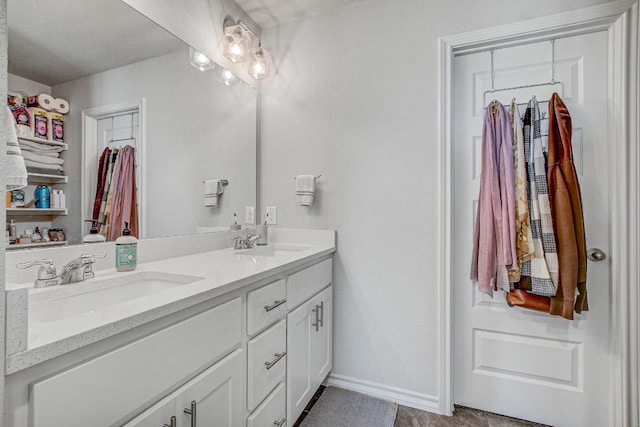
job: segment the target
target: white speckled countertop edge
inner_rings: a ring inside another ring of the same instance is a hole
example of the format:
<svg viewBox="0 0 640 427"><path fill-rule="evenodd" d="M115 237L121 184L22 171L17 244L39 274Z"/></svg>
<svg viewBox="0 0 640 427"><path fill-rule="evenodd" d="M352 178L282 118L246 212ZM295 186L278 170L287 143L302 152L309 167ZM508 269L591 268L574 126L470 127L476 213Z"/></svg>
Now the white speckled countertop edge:
<svg viewBox="0 0 640 427"><path fill-rule="evenodd" d="M281 230L280 235L276 232L270 233L270 243L280 243L307 244L308 249L268 258L264 257L255 258L237 255L233 249L229 248L140 264L135 271L157 271L198 276L204 279L173 289L121 304L98 313L95 319L79 318L72 317L64 321L36 324L29 324L29 339L26 349L6 356L6 376L91 344L215 298L243 287L296 268L316 259L320 259L335 252L335 231L323 231L332 234L311 236L320 238L305 239L309 234L323 232L312 230ZM96 275L96 279L112 277L119 274L108 270Z"/></svg>

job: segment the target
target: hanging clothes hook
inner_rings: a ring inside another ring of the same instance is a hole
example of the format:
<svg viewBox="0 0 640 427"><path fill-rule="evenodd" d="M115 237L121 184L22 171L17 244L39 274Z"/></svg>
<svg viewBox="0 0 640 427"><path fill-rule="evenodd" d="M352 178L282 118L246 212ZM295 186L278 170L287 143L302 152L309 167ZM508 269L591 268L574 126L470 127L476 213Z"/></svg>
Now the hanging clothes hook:
<svg viewBox="0 0 640 427"><path fill-rule="evenodd" d="M490 52L491 66L491 92L493 92L495 91L494 80L494 50L491 50Z"/></svg>

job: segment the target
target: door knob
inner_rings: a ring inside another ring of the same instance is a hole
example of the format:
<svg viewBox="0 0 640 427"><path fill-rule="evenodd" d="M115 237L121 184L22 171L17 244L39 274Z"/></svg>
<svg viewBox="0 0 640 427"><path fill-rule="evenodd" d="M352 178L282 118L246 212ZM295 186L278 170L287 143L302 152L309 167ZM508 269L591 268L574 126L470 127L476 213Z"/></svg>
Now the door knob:
<svg viewBox="0 0 640 427"><path fill-rule="evenodd" d="M597 248L589 248L587 252L587 257L590 261L597 262L604 261L606 258L606 254L601 249Z"/></svg>

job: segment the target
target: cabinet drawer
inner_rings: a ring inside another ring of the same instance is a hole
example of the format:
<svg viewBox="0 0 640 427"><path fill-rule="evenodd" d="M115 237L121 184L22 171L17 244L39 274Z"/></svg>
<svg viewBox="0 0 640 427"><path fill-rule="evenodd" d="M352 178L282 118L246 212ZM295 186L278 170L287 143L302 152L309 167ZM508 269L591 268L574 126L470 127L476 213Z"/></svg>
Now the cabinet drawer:
<svg viewBox="0 0 640 427"><path fill-rule="evenodd" d="M285 381L286 369L286 321L283 319L275 325L248 342L248 370L247 405L250 412L280 383Z"/></svg>
<svg viewBox="0 0 640 427"><path fill-rule="evenodd" d="M283 317L287 313L286 298L286 281L283 279L248 293L247 302L247 331L248 335L253 335Z"/></svg>
<svg viewBox="0 0 640 427"><path fill-rule="evenodd" d="M287 305L288 309L292 309L308 299L330 284L332 280L332 260L331 258L289 276L287 280Z"/></svg>
<svg viewBox="0 0 640 427"><path fill-rule="evenodd" d="M167 393L182 381L241 343L241 298L226 303L109 353L39 382L31 384L29 404L32 418L29 425L33 427L57 425L65 427L111 425L144 408L150 402Z"/></svg>
<svg viewBox="0 0 640 427"><path fill-rule="evenodd" d="M286 427L287 423L286 416L286 389L284 384L280 384L255 411L255 412L248 417L247 422L247 427L254 427L275 426Z"/></svg>

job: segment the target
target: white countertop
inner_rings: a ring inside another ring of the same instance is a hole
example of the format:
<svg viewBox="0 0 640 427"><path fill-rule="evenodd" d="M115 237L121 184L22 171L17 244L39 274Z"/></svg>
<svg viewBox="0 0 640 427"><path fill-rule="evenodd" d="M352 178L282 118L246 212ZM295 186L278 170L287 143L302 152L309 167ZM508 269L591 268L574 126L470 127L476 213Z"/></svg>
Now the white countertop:
<svg viewBox="0 0 640 427"><path fill-rule="evenodd" d="M54 321L44 322L29 321L26 329L28 337L26 349L7 356L6 375L11 374L45 361L195 305L299 266L315 259L320 259L335 251L335 232L327 231L329 238L313 239L298 239L305 233L290 233L283 230L278 239L270 234L270 246L283 244L304 245L305 249L298 251L279 251L273 256L256 256L240 255L232 248L221 249L195 254L139 264L136 270L130 273L119 273L114 270L96 271L96 278L75 284L34 290L30 289L30 297L34 300L49 298L48 291L52 297L52 303L55 303L55 293L65 292L63 288L88 287L105 279L143 272L153 272L197 276L199 280L170 289L154 293L90 312ZM25 285L11 284L7 288L18 289Z"/></svg>

